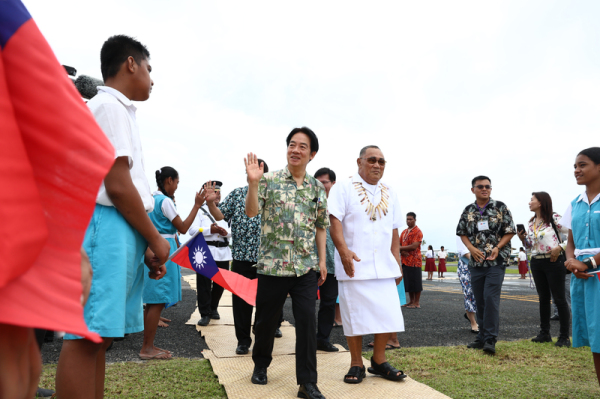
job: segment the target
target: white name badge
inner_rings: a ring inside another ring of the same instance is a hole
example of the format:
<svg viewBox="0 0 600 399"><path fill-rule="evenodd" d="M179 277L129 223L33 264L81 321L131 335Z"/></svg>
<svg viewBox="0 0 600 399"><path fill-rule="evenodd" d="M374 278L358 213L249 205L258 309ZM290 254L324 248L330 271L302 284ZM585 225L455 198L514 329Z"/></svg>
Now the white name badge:
<svg viewBox="0 0 600 399"><path fill-rule="evenodd" d="M477 224L478 230L480 231L484 231L489 230L488 221L479 221Z"/></svg>

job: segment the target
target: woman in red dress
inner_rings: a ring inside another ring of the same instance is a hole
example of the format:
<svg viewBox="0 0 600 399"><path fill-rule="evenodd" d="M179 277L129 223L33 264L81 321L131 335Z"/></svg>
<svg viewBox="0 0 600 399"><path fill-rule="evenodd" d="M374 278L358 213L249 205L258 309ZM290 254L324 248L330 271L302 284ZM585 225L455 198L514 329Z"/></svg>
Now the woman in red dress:
<svg viewBox="0 0 600 399"><path fill-rule="evenodd" d="M426 253L426 260L425 271L429 272L428 273L428 277L427 280L432 280L433 273L438 270L437 269L435 263L435 255L433 249L431 245L428 246L428 250Z"/></svg>
<svg viewBox="0 0 600 399"><path fill-rule="evenodd" d="M520 276L521 274L521 279L526 279L526 275L528 271L527 259L527 255L523 247L520 248L519 259L518 269Z"/></svg>
<svg viewBox="0 0 600 399"><path fill-rule="evenodd" d="M446 266L446 258L448 254L445 250L443 245L437 255L438 257L438 278L444 278L444 277L443 273L447 271Z"/></svg>

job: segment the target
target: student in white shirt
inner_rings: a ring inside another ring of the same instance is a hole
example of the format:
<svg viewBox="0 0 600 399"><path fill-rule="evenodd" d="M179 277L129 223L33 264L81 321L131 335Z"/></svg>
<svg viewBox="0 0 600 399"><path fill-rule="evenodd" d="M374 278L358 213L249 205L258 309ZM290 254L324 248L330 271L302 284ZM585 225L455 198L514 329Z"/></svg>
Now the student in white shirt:
<svg viewBox="0 0 600 399"><path fill-rule="evenodd" d="M425 269L428 273L427 281L428 280L432 280L433 277L433 273L437 271L435 263L435 253L433 249L432 245L429 245L425 257L426 255L426 260Z"/></svg>
<svg viewBox="0 0 600 399"><path fill-rule="evenodd" d="M441 248L437 255L438 259L438 278L444 278L443 273L447 271L446 266L446 258L448 254L445 250L443 245Z"/></svg>
<svg viewBox="0 0 600 399"><path fill-rule="evenodd" d="M105 179L98 194L96 207L87 231L83 245L89 256L93 271L92 284L89 298L84 310L84 316L89 329L98 333L104 340L100 345L70 334L65 335L57 370L56 381L57 396L63 398L102 398L104 391L105 352L114 338L143 330L142 289L145 257L152 278L161 279L166 271L164 265L169 255L170 245L157 231L147 213L153 210L154 203L144 172L143 157L133 101L144 101L149 98L153 83L150 74L149 53L145 46L130 37L119 35L110 38L105 42L100 53L102 74L106 86L100 87L98 95L91 99L88 104L98 123L115 148L115 162Z"/></svg>

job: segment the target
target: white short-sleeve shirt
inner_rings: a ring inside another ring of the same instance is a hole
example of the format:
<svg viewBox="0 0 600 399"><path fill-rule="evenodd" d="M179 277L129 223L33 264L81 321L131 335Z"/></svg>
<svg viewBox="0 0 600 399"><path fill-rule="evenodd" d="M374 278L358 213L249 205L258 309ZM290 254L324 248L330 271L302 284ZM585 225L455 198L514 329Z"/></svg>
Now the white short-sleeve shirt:
<svg viewBox="0 0 600 399"><path fill-rule="evenodd" d="M439 259L445 259L447 256L447 252L445 251L440 250L439 252L438 250L438 255L437 253Z"/></svg>
<svg viewBox="0 0 600 399"><path fill-rule="evenodd" d="M403 228L404 220L395 191L385 183L381 181L376 185L369 185L363 179L357 174L350 179L339 181L332 187L328 199L328 212L341 222L345 241L349 249L355 253L362 260L359 262L355 261L355 276L351 279L344 270L339 253L335 250L335 274L337 280L363 280L389 278L396 278L401 276L401 270L391 251L393 229ZM387 215L380 218L378 214L376 221L372 221L366 212L366 203L361 204L359 196L354 184L356 182L363 185L372 204L377 206L381 200L383 187L386 187L389 197L389 205Z"/></svg>
<svg viewBox="0 0 600 399"><path fill-rule="evenodd" d="M153 211L154 201L148 181L145 174L143 154L135 112L136 108L128 98L117 90L107 86L99 86L97 95L87 103L97 122L115 149L115 158L126 156L128 158L131 177L134 185L138 191L147 212ZM114 206L107 193L103 181L99 190L96 201L99 205Z"/></svg>
<svg viewBox="0 0 600 399"><path fill-rule="evenodd" d="M525 253L521 251L519 253L519 261L527 261L527 257L526 253Z"/></svg>
<svg viewBox="0 0 600 399"><path fill-rule="evenodd" d="M209 211L207 206L203 205L197 214L188 232L192 236L196 234L200 228L204 228L202 233L207 242L224 242L226 238L230 240L232 235L231 230L228 224L225 220L216 221L217 226L224 228L227 232L227 236L222 236L219 234L215 234L211 233L211 226L213 222L208 215ZM217 247L213 245L209 245L209 249L215 261L228 261L232 260L232 254L230 246L221 247Z"/></svg>

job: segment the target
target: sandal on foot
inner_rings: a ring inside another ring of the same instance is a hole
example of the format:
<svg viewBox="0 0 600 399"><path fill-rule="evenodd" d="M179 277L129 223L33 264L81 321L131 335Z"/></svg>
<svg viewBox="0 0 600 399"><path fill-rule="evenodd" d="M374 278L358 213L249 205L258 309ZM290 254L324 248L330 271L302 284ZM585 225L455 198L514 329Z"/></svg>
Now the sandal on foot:
<svg viewBox="0 0 600 399"><path fill-rule="evenodd" d="M345 375L344 380L345 383L353 384L357 384L361 382L366 376L365 367L363 366L362 368L358 366L353 366L349 369L348 374ZM355 377L356 379L351 378L351 377Z"/></svg>
<svg viewBox="0 0 600 399"><path fill-rule="evenodd" d="M374 342L371 342L367 344L368 347L373 348L374 348Z"/></svg>
<svg viewBox="0 0 600 399"><path fill-rule="evenodd" d="M371 367L368 368L369 373L382 376L383 378L394 381L400 381L407 377L407 375L403 373L403 371L396 369L387 362L380 364L375 363L373 359L371 359ZM400 372L400 375L397 373Z"/></svg>

